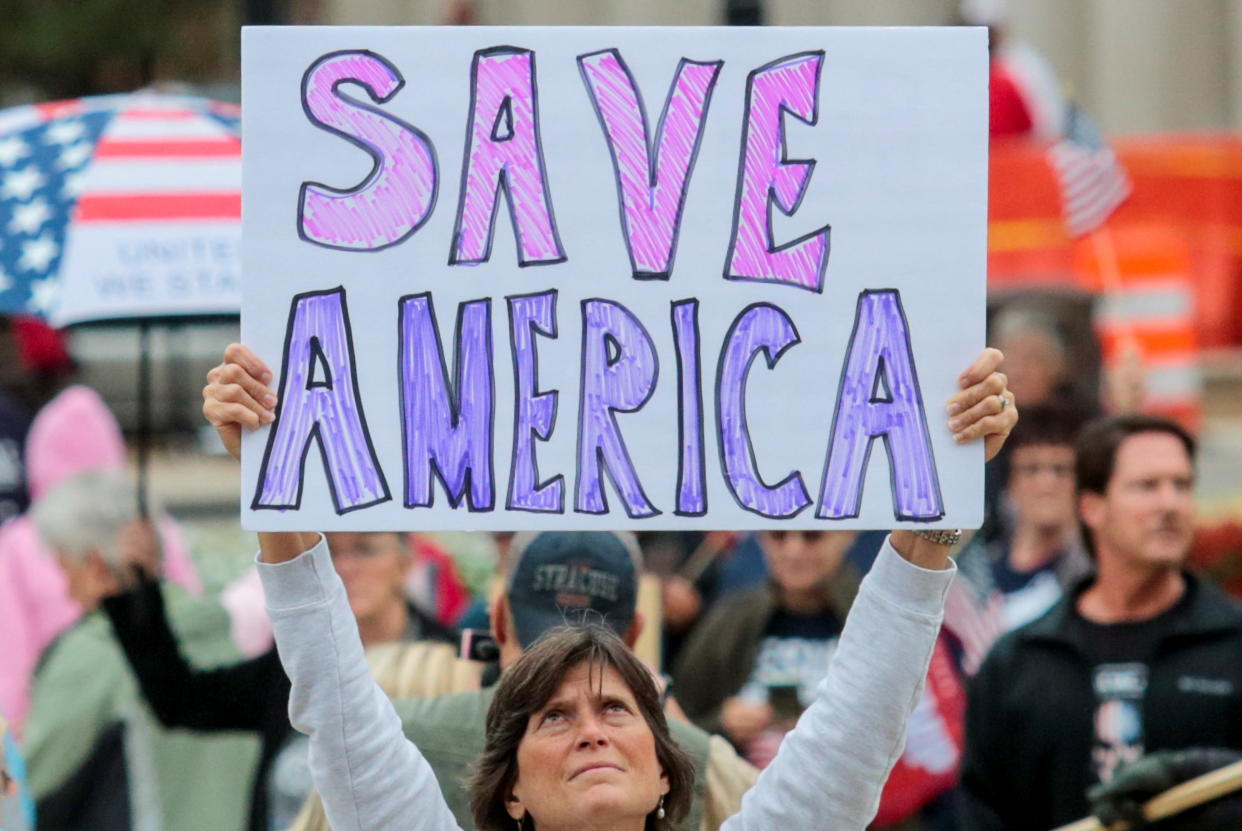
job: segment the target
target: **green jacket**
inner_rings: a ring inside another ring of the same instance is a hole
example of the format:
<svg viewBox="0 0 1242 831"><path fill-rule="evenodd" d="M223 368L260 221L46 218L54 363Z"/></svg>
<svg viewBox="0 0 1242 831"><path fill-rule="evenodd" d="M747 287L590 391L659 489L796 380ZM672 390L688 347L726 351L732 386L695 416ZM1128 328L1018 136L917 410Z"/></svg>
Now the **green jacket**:
<svg viewBox="0 0 1242 831"><path fill-rule="evenodd" d="M103 815L112 820L126 813L114 807L128 795L128 814L133 831L241 831L246 825L249 792L258 746L253 736L206 735L162 728L143 700L122 651L104 614L97 612L85 616L46 650L33 679L32 707L24 728L23 748L27 756L30 788L43 816L69 810L76 824L56 827L104 828ZM164 586L165 602L171 623L190 661L205 666L235 661L240 657L230 641L228 613L215 602L193 598L175 586ZM118 772L129 793L105 793L99 770ZM86 803L99 807L100 813L84 816ZM82 788L92 791L86 799Z"/></svg>
<svg viewBox="0 0 1242 831"><path fill-rule="evenodd" d="M483 690L424 699L407 699L393 701L406 735L416 745L433 769L445 798L458 823L464 831L474 831L469 801L469 791L466 783L472 771L472 766L484 750L486 714L494 693L494 687ZM708 735L692 726L670 719L669 724L672 735L695 762L694 798L690 813L678 831L698 831L702 815L709 752Z"/></svg>

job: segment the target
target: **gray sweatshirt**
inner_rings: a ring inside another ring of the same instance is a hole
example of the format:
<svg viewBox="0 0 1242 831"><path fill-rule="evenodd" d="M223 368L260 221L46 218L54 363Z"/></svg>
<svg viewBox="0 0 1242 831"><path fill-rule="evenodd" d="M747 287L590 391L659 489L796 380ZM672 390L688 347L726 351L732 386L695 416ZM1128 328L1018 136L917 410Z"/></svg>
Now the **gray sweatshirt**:
<svg viewBox="0 0 1242 831"><path fill-rule="evenodd" d="M786 736L776 758L743 799L741 810L722 826L722 831L774 831L778 829L829 829L833 831L861 831L874 816L885 779L904 747L907 719L918 700L942 617L944 598L956 569L930 571L908 564L885 542L853 605L829 671L795 730ZM259 565L281 660L292 682L290 717L294 727L310 736L310 766L333 831L456 831L458 827L443 798L431 768L404 735L399 718L387 698L372 679L343 585L334 570L323 538L315 547L287 563Z"/></svg>

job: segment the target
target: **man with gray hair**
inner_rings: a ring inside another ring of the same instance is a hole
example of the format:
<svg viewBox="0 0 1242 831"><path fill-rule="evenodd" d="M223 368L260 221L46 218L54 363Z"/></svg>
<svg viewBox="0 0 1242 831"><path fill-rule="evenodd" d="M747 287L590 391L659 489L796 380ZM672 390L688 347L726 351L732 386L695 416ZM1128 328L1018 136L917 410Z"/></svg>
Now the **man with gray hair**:
<svg viewBox="0 0 1242 831"><path fill-rule="evenodd" d="M134 576L121 550L121 536L140 519L135 489L120 472L96 470L73 475L49 489L34 509L33 518L41 537L55 553L67 576L71 596L84 608L84 616L45 650L33 680L32 705L23 733L31 793L37 802L40 826L68 831L218 831L243 827L245 795L255 756L255 741L233 737L194 737L162 730L145 704L109 622L99 610L104 599L125 588ZM207 665L238 658L230 641L228 614L217 604L192 598L173 585L163 587L169 613L190 659Z"/></svg>
<svg viewBox="0 0 1242 831"><path fill-rule="evenodd" d="M633 650L645 623L637 607L640 553L634 534L609 532L541 532L516 534L503 591L491 602L490 617L502 671L514 663L544 632L558 625L597 622L613 628ZM462 694L394 701L406 735L414 742L431 765L448 804L462 830L474 829L466 783L468 771L481 754L485 743L485 717L495 689L491 688ZM741 797L757 778L757 770L737 756L729 742L692 726L683 716L669 718L670 731L695 762L694 800L681 831L713 831L740 808ZM328 827L316 794L290 831L327 831Z"/></svg>

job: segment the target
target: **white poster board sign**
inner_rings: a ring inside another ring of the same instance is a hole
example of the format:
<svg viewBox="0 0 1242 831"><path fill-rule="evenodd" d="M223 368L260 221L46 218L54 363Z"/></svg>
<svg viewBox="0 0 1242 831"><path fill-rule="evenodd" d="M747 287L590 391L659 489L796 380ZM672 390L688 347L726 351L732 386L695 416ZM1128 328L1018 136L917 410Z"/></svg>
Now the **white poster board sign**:
<svg viewBox="0 0 1242 831"><path fill-rule="evenodd" d="M983 345L986 265L987 47L985 30L961 28L297 28L248 28L243 35L243 340L277 371L277 422L246 437L243 449L242 518L250 529L809 528L972 527L982 520L982 447L954 445L943 405Z"/></svg>

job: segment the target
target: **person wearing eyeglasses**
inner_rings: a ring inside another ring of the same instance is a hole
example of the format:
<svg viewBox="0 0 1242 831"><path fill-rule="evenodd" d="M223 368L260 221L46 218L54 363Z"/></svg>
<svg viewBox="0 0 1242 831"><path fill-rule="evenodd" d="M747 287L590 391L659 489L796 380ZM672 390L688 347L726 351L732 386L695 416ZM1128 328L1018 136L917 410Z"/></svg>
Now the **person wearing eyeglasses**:
<svg viewBox="0 0 1242 831"><path fill-rule="evenodd" d="M676 664L673 687L684 710L700 726L727 736L747 760L761 769L771 763L831 666L843 625L860 586L859 565L874 540L855 532L836 530L788 531L774 530L756 535L769 577L763 585L727 596L718 602L692 634ZM882 791L873 828L902 828L954 784L961 753L960 738L964 692L946 643L937 643L910 724L905 748Z"/></svg>
<svg viewBox="0 0 1242 831"><path fill-rule="evenodd" d="M783 734L788 731L822 679L861 577L845 557L857 534L849 531L771 531L760 532L758 538L770 578L766 584L719 601L686 642L673 673L678 699L688 716L703 729L725 735L747 759L761 768L770 761Z"/></svg>
<svg viewBox="0 0 1242 831"><path fill-rule="evenodd" d="M1092 570L1083 542L1076 512L1075 481L1075 438L1085 419L1070 407L1044 404L1025 408L1023 418L1011 435L1001 460L1007 469L998 522L976 535L957 558L959 573L946 602L945 632L956 642L963 671L973 676L996 638L1041 616L1065 595L1066 590Z"/></svg>

